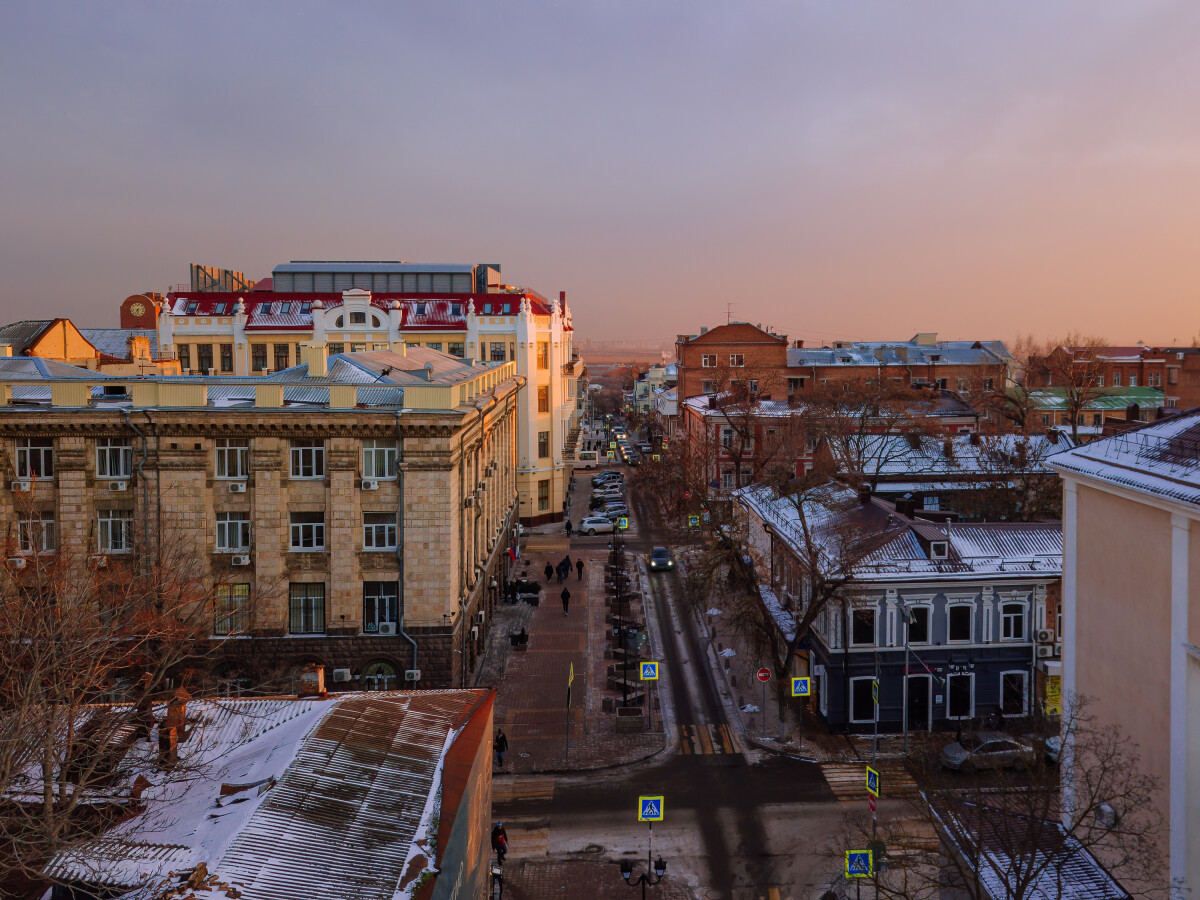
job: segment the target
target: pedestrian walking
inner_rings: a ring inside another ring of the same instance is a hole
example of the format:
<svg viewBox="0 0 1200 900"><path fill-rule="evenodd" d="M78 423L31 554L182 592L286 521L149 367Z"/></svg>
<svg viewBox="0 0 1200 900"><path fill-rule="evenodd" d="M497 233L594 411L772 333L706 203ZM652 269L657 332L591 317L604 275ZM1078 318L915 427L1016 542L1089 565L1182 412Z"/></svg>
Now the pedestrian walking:
<svg viewBox="0 0 1200 900"><path fill-rule="evenodd" d="M508 841L505 829L501 821L498 820L491 833L491 842L492 848L496 851L498 863L502 866L508 847Z"/></svg>
<svg viewBox="0 0 1200 900"><path fill-rule="evenodd" d="M566 518L565 528L566 534L569 539L571 538L572 534L573 527L570 518Z"/></svg>
<svg viewBox="0 0 1200 900"><path fill-rule="evenodd" d="M584 568L584 562L582 558L578 558L576 561L576 567L578 576L577 580L581 581Z"/></svg>
<svg viewBox="0 0 1200 900"><path fill-rule="evenodd" d="M569 613L570 592L565 586L560 596L561 596L564 615L566 617Z"/></svg>
<svg viewBox="0 0 1200 900"><path fill-rule="evenodd" d="M547 562L544 570L544 574L546 582L549 583L552 578L553 578L555 570L553 566L550 562Z"/></svg>
<svg viewBox="0 0 1200 900"><path fill-rule="evenodd" d="M504 755L508 749L508 740L502 729L498 729L494 743L494 749L498 759L499 768L504 766Z"/></svg>

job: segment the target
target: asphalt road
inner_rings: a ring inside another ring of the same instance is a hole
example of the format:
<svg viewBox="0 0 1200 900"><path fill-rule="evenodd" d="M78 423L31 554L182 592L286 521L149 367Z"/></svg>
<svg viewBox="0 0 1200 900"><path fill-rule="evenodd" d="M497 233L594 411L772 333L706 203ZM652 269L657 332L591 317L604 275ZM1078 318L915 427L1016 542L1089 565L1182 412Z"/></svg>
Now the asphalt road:
<svg viewBox="0 0 1200 900"><path fill-rule="evenodd" d="M549 854L604 854L611 858L630 856L646 860L648 829L635 820L638 795L663 795L666 821L653 830L654 854L667 857L669 873L700 886L699 896L721 900L809 898L837 864L825 855L829 840L840 824L842 811L816 764L755 751L748 755L742 746L736 725L728 720L696 621L682 602L683 582L675 571L651 576L651 600L662 641L670 691L666 698L679 740L677 753L648 764L594 776L557 778L550 797L497 804L498 817L544 823ZM630 503L637 519L637 535L627 535L627 552L642 553L667 542L653 506L633 490Z"/></svg>

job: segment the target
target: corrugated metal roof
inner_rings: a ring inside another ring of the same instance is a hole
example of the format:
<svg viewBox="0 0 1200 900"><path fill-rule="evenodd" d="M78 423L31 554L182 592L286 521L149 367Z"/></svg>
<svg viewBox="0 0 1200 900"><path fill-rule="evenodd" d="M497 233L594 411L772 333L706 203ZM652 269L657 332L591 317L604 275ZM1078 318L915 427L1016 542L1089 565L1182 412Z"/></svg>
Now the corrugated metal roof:
<svg viewBox="0 0 1200 900"><path fill-rule="evenodd" d="M157 354L158 349L157 336L157 330L151 329L89 328L91 329L80 329L80 333L100 352L107 355L124 358L128 356L128 338L136 336L148 339L152 354Z"/></svg>
<svg viewBox="0 0 1200 900"><path fill-rule="evenodd" d="M293 261L274 266L273 273L359 273L472 273L476 267L471 264L432 264L410 263L399 261Z"/></svg>
<svg viewBox="0 0 1200 900"><path fill-rule="evenodd" d="M24 353L46 330L56 320L24 320L0 327L0 343L11 345L14 356Z"/></svg>

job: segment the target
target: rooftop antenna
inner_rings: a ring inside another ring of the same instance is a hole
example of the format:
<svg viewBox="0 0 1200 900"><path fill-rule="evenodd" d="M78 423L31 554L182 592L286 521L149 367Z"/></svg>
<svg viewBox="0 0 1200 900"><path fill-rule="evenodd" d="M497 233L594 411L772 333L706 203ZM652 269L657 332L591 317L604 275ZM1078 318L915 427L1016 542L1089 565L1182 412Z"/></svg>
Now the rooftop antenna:
<svg viewBox="0 0 1200 900"><path fill-rule="evenodd" d="M727 324L730 324L731 321L732 307L735 304L732 302L727 302Z"/></svg>

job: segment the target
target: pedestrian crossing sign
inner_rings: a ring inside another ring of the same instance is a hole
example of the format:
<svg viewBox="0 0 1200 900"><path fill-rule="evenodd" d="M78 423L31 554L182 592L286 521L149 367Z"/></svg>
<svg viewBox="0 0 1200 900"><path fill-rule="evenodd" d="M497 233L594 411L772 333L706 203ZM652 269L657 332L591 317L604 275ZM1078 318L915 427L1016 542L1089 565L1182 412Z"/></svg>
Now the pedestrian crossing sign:
<svg viewBox="0 0 1200 900"><path fill-rule="evenodd" d="M664 821L664 796L639 796L639 811L638 820L650 822Z"/></svg>
<svg viewBox="0 0 1200 900"><path fill-rule="evenodd" d="M846 878L859 877L870 877L874 876L873 855L872 850L846 850L845 874Z"/></svg>
<svg viewBox="0 0 1200 900"><path fill-rule="evenodd" d="M688 526L692 528L699 527L700 521L700 517L697 515L688 515Z"/></svg>
<svg viewBox="0 0 1200 900"><path fill-rule="evenodd" d="M610 441L609 444L610 449L614 449L615 450L617 446L617 442L615 441Z"/></svg>
<svg viewBox="0 0 1200 900"><path fill-rule="evenodd" d="M628 529L629 525L629 519L626 517L619 517L617 523L617 527L622 530Z"/></svg>
<svg viewBox="0 0 1200 900"><path fill-rule="evenodd" d="M652 457L652 461L657 462L661 461L661 455L659 454L653 454Z"/></svg>
<svg viewBox="0 0 1200 900"><path fill-rule="evenodd" d="M644 661L640 663L640 677L642 681L657 680L659 676L659 663L656 661Z"/></svg>
<svg viewBox="0 0 1200 900"><path fill-rule="evenodd" d="M791 677L791 695L794 697L807 697L811 695L811 677Z"/></svg>
<svg viewBox="0 0 1200 900"><path fill-rule="evenodd" d="M866 766L866 789L868 793L877 798L880 796L880 777L878 772L869 766Z"/></svg>
<svg viewBox="0 0 1200 900"><path fill-rule="evenodd" d="M614 451L610 450L609 449L606 453L607 458L610 459L614 459L615 455Z"/></svg>

